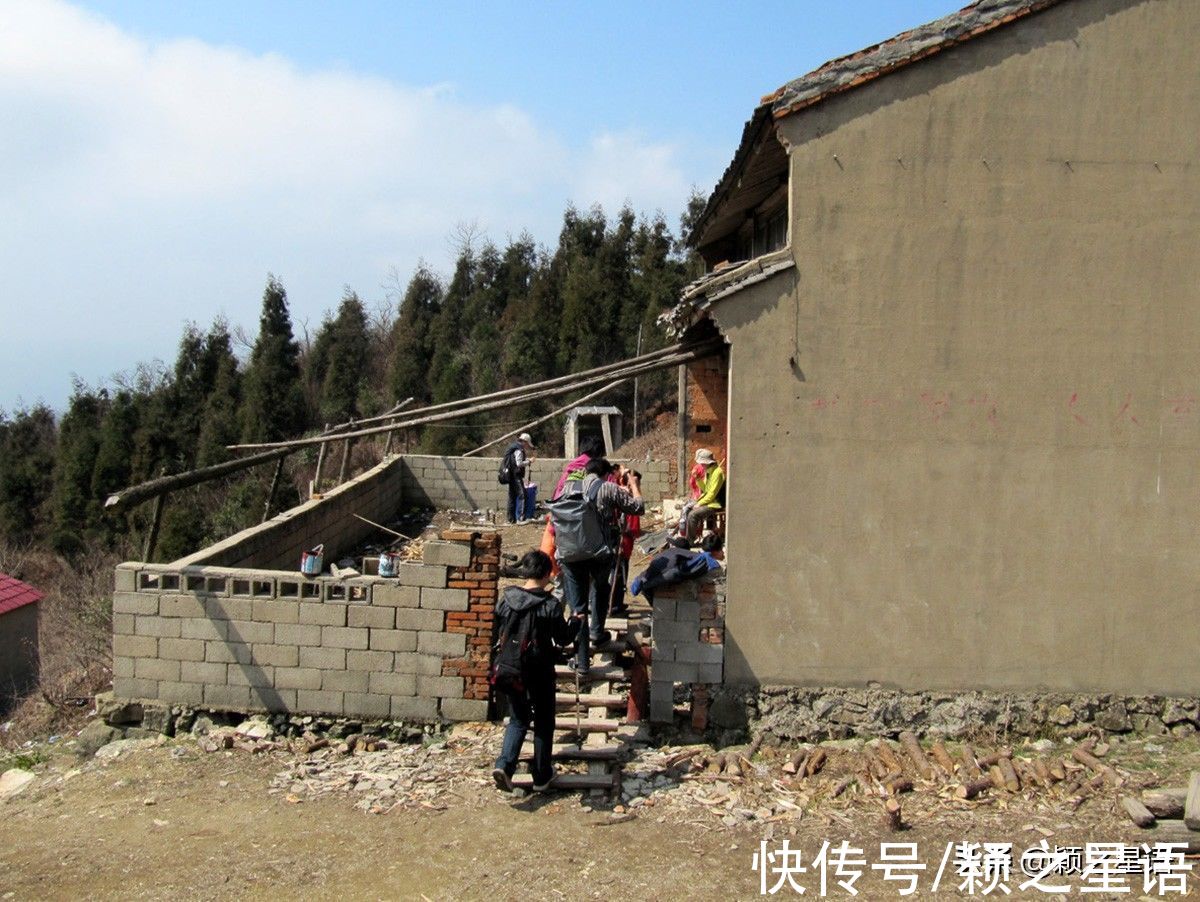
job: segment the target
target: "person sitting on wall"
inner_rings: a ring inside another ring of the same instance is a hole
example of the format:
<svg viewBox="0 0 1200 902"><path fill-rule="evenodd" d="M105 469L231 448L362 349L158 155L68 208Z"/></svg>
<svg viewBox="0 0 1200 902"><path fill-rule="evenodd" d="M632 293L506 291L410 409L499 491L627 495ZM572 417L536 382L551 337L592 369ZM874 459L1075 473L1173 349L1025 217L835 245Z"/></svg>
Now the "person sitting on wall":
<svg viewBox="0 0 1200 902"><path fill-rule="evenodd" d="M502 744L492 775L497 788L512 792L512 779L526 735L532 726L534 737L531 770L534 791L546 790L553 780L552 749L555 726L555 672L556 647L564 647L576 641L583 615L564 620L564 604L548 591L552 560L542 552L535 550L525 554L509 572L526 579L523 586L508 586L496 606L496 630L500 638L496 658L504 657L503 645L510 644L511 658L517 673L493 674L494 686L507 697L510 713Z"/></svg>
<svg viewBox="0 0 1200 902"><path fill-rule="evenodd" d="M695 462L704 467L705 473L700 496L693 504L689 504L684 511L686 537L693 541L699 538L705 524L714 513L723 509L725 490L725 473L710 450L702 448L695 453Z"/></svg>

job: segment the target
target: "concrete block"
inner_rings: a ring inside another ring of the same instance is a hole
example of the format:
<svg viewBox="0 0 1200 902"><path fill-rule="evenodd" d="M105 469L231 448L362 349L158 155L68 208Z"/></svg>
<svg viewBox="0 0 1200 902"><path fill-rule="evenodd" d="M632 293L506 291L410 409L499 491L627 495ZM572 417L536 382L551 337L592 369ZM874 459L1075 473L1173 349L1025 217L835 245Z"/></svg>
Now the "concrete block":
<svg viewBox="0 0 1200 902"><path fill-rule="evenodd" d="M180 620L162 618L156 615L142 616L135 617L135 634L141 636L147 636L165 638L180 638Z"/></svg>
<svg viewBox="0 0 1200 902"><path fill-rule="evenodd" d="M367 649L369 642L368 628L359 628L322 626L322 645L328 647L354 649Z"/></svg>
<svg viewBox="0 0 1200 902"><path fill-rule="evenodd" d="M159 598L159 615L163 617L182 618L206 618L207 614L203 602L194 596L188 595L164 595Z"/></svg>
<svg viewBox="0 0 1200 902"><path fill-rule="evenodd" d="M447 541L426 542L422 550L422 561L427 565L442 565L452 567L464 567L469 566L471 559L471 548L469 543L463 543Z"/></svg>
<svg viewBox="0 0 1200 902"><path fill-rule="evenodd" d="M249 645L241 643L225 641L226 642L208 641L205 645L205 662L248 664L251 660L251 650Z"/></svg>
<svg viewBox="0 0 1200 902"><path fill-rule="evenodd" d="M319 646L321 642L321 629L319 625L297 624L276 624L274 634L275 644L284 645L309 646Z"/></svg>
<svg viewBox="0 0 1200 902"><path fill-rule="evenodd" d="M391 701L391 717L396 720L422 722L431 722L437 719L438 713L438 704L437 699L408 696L392 696Z"/></svg>
<svg viewBox="0 0 1200 902"><path fill-rule="evenodd" d="M440 610L410 609L401 609L396 611L396 630L420 630L440 632L445 628L445 612Z"/></svg>
<svg viewBox="0 0 1200 902"><path fill-rule="evenodd" d="M466 589L450 589L422 588L420 604L423 609L431 609L445 611L466 611L469 607L469 597Z"/></svg>
<svg viewBox="0 0 1200 902"><path fill-rule="evenodd" d="M396 616L396 609L391 607L379 607L367 605L350 605L347 614L347 623L349 627L368 627L374 629L394 629Z"/></svg>
<svg viewBox="0 0 1200 902"><path fill-rule="evenodd" d="M114 678L134 678L135 666L138 659L120 656L113 656L112 672Z"/></svg>
<svg viewBox="0 0 1200 902"><path fill-rule="evenodd" d="M156 657L158 653L158 641L156 637L140 636L128 636L121 635L113 637L113 656L124 656L136 658L145 657Z"/></svg>
<svg viewBox="0 0 1200 902"><path fill-rule="evenodd" d="M299 606L298 602L287 600L269 600L255 599L252 604L253 615L252 619L256 621L273 623L294 624L298 622L299 612Z"/></svg>
<svg viewBox="0 0 1200 902"><path fill-rule="evenodd" d="M670 723L673 719L674 714L673 693L673 683L658 681L651 684L650 703L650 717L653 722L662 723Z"/></svg>
<svg viewBox="0 0 1200 902"><path fill-rule="evenodd" d="M370 651L352 650L347 652L347 671L391 671L393 667L394 657L393 653L388 651Z"/></svg>
<svg viewBox="0 0 1200 902"><path fill-rule="evenodd" d="M158 608L158 596L130 591L119 591L113 595L113 614L152 615L157 614Z"/></svg>
<svg viewBox="0 0 1200 902"><path fill-rule="evenodd" d="M114 613L112 617L113 631L114 635L134 635L136 618L134 614L128 614Z"/></svg>
<svg viewBox="0 0 1200 902"><path fill-rule="evenodd" d="M113 696L122 699L157 699L158 682L151 680L131 678L122 678L113 680Z"/></svg>
<svg viewBox="0 0 1200 902"><path fill-rule="evenodd" d="M229 620L227 629L229 641L250 644L270 644L274 642L274 624L237 620Z"/></svg>
<svg viewBox="0 0 1200 902"><path fill-rule="evenodd" d="M417 694L426 697L449 698L461 698L464 690L464 683L463 678L454 676L435 676L422 674L417 676Z"/></svg>
<svg viewBox="0 0 1200 902"><path fill-rule="evenodd" d="M118 565L115 574L115 591L119 593L128 592L132 592L136 590L136 577L137 571L136 567L127 567L123 565Z"/></svg>
<svg viewBox="0 0 1200 902"><path fill-rule="evenodd" d="M163 660L152 658L141 658L136 660L135 667L135 678L159 681L165 680L172 681L180 681L180 662L173 660Z"/></svg>
<svg viewBox="0 0 1200 902"><path fill-rule="evenodd" d="M276 667L274 675L274 685L279 689L322 689L322 671L312 668L288 667Z"/></svg>
<svg viewBox="0 0 1200 902"><path fill-rule="evenodd" d="M293 712L297 710L297 690L291 689L281 689L271 686L263 687L249 687L251 709L260 709L272 712Z"/></svg>
<svg viewBox="0 0 1200 902"><path fill-rule="evenodd" d="M347 692L344 696L344 714L350 716L384 719L390 717L391 709L391 696L387 695L355 693Z"/></svg>
<svg viewBox="0 0 1200 902"><path fill-rule="evenodd" d="M205 610L209 618L227 620L249 621L253 619L253 605L252 600L222 597L206 597L204 601Z"/></svg>
<svg viewBox="0 0 1200 902"><path fill-rule="evenodd" d="M440 703L440 711L444 719L455 721L483 721L487 719L488 705L486 700L450 698L443 698Z"/></svg>
<svg viewBox="0 0 1200 902"><path fill-rule="evenodd" d="M724 658L724 646L715 644L703 643L680 644L676 651L675 660L682 663L711 664L722 665Z"/></svg>
<svg viewBox="0 0 1200 902"><path fill-rule="evenodd" d="M445 588L447 581L447 571L445 567L411 563L401 563L398 569L398 579L401 585L437 588Z"/></svg>
<svg viewBox="0 0 1200 902"><path fill-rule="evenodd" d="M656 641L653 650L653 660L655 663L662 662L671 662L675 660L675 651L676 645L673 643L666 643L660 644Z"/></svg>
<svg viewBox="0 0 1200 902"><path fill-rule="evenodd" d="M357 692L364 693L369 690L369 674L364 671L330 670L321 670L321 689L340 692Z"/></svg>
<svg viewBox="0 0 1200 902"><path fill-rule="evenodd" d="M344 713L344 693L322 690L302 690L297 690L297 710L314 714L321 713L340 715Z"/></svg>
<svg viewBox="0 0 1200 902"><path fill-rule="evenodd" d="M411 652L417 649L417 633L409 630L385 630L371 629L369 641L371 649L376 650L394 652Z"/></svg>
<svg viewBox="0 0 1200 902"><path fill-rule="evenodd" d="M466 653L466 634L456 633L427 632L418 632L418 651L427 654L435 654L443 656L460 656Z"/></svg>
<svg viewBox="0 0 1200 902"><path fill-rule="evenodd" d="M373 589L372 599L373 605L406 608L416 608L419 603L419 588L415 586L405 586L389 581L390 582L376 584Z"/></svg>
<svg viewBox="0 0 1200 902"><path fill-rule="evenodd" d="M199 639L211 641L224 641L228 636L228 621L222 620L196 619L185 619L180 621L180 637L187 639Z"/></svg>
<svg viewBox="0 0 1200 902"><path fill-rule="evenodd" d="M252 659L255 664L285 667L296 667L299 663L298 647L289 645L267 644L252 644Z"/></svg>
<svg viewBox="0 0 1200 902"><path fill-rule="evenodd" d="M408 696L416 694L416 675L407 673L372 672L369 675L369 682L370 692L387 695L400 695Z"/></svg>
<svg viewBox="0 0 1200 902"><path fill-rule="evenodd" d="M694 623L698 625L700 620L699 611L700 606L698 601L687 599L676 599L676 613L675 620L680 623Z"/></svg>
<svg viewBox="0 0 1200 902"><path fill-rule="evenodd" d="M300 666L318 668L324 670L343 670L346 665L346 650L339 648L313 647L300 647L299 652L299 660Z"/></svg>
<svg viewBox="0 0 1200 902"><path fill-rule="evenodd" d="M301 602L297 604L299 623L324 626L346 626L347 605L334 603Z"/></svg>
<svg viewBox="0 0 1200 902"><path fill-rule="evenodd" d="M720 663L703 663L699 665L695 682L715 684L723 681L723 665Z"/></svg>
<svg viewBox="0 0 1200 902"><path fill-rule="evenodd" d="M698 664L683 664L676 662L665 662L653 661L651 667L651 674L652 680L668 682L680 682L689 683L697 681Z"/></svg>
<svg viewBox="0 0 1200 902"><path fill-rule="evenodd" d="M250 664L233 664L227 665L227 674L226 681L228 685L233 686L260 687L273 685L274 675L274 667L252 663Z"/></svg>
<svg viewBox="0 0 1200 902"><path fill-rule="evenodd" d="M250 700L250 691L248 686L228 686L206 685L203 691L203 704L221 708L231 708L235 710L246 710Z"/></svg>
<svg viewBox="0 0 1200 902"><path fill-rule="evenodd" d="M186 639L163 638L159 640L158 654L160 658L181 661L205 661L205 642L201 640Z"/></svg>
<svg viewBox="0 0 1200 902"><path fill-rule="evenodd" d="M667 620L662 621L654 620L652 628L652 634L656 650L660 643L666 644L673 643L690 643L699 644L699 627L698 622L694 624Z"/></svg>
<svg viewBox="0 0 1200 902"><path fill-rule="evenodd" d="M227 673L225 663L211 662L201 662L187 661L180 663L180 679L183 683L202 684L225 684Z"/></svg>
<svg viewBox="0 0 1200 902"><path fill-rule="evenodd" d="M161 682L158 687L158 700L174 704L193 706L203 705L204 700L204 686L198 683L180 682Z"/></svg>
<svg viewBox="0 0 1200 902"><path fill-rule="evenodd" d="M417 653L410 653L396 652L393 668L396 672L411 673L435 676L440 675L442 670L442 657L438 655L429 655Z"/></svg>

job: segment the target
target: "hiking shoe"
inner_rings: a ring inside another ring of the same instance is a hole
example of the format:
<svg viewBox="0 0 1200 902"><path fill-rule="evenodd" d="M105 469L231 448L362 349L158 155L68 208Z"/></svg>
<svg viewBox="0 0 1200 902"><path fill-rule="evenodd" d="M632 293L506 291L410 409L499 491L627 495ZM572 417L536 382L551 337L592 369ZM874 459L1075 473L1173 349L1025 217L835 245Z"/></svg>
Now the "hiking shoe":
<svg viewBox="0 0 1200 902"><path fill-rule="evenodd" d="M613 634L606 630L600 636L589 639L590 644L593 649L598 650L608 647L613 641Z"/></svg>
<svg viewBox="0 0 1200 902"><path fill-rule="evenodd" d="M582 678L586 678L588 676L590 668L587 666L580 666L577 660L571 659L567 665L569 670Z"/></svg>
<svg viewBox="0 0 1200 902"><path fill-rule="evenodd" d="M497 767L492 770L492 777L496 786L500 791L511 793L513 790L513 784L510 776L503 768Z"/></svg>
<svg viewBox="0 0 1200 902"><path fill-rule="evenodd" d="M543 792L548 790L553 782L557 775L556 771L552 770L548 778L544 782L538 783L535 782L532 786L532 790L536 792Z"/></svg>

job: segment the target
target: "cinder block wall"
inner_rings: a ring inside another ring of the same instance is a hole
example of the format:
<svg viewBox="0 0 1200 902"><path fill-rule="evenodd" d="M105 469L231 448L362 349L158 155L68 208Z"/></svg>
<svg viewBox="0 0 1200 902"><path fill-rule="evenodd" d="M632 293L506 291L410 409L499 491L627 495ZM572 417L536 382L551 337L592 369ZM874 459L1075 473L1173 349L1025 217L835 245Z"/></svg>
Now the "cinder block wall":
<svg viewBox="0 0 1200 902"><path fill-rule="evenodd" d="M114 693L115 697L238 711L288 712L416 721L484 719L488 713L487 675L499 558L499 536L456 532L424 546L424 561L401 564L398 578L306 579L294 571L127 563L117 567L113 622Z"/></svg>
<svg viewBox="0 0 1200 902"><path fill-rule="evenodd" d="M676 682L692 686L694 717L698 712L700 721L706 721L708 687L722 682L724 662L725 581L723 572L716 571L703 577L654 590L653 609L650 703L651 721L670 722L673 718L673 693Z"/></svg>
<svg viewBox="0 0 1200 902"><path fill-rule="evenodd" d="M173 563L176 568L199 566L264 568L271 570L298 569L301 553L322 542L325 546L325 560L335 559L377 530L351 515L356 514L378 522L387 522L396 514L402 498L402 465L399 458L390 458L314 500L313 499Z"/></svg>
<svg viewBox="0 0 1200 902"><path fill-rule="evenodd" d="M403 496L406 504L460 510L505 510L508 502L508 488L496 481L501 458L449 457L426 455L404 455L402 475ZM642 491L648 503L656 503L674 494L670 479L670 467L667 461L623 461L643 474ZM553 489L567 460L559 458L539 458L533 462L532 481L539 485L539 496L545 500Z"/></svg>

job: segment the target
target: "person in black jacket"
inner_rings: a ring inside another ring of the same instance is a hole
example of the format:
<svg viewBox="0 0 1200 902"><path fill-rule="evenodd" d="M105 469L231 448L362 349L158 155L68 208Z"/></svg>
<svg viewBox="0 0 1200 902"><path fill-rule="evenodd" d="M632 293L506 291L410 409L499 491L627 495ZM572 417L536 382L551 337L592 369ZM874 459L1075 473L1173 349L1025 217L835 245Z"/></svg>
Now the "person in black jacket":
<svg viewBox="0 0 1200 902"><path fill-rule="evenodd" d="M492 773L498 789L510 792L521 748L532 723L534 745L531 771L535 792L548 789L554 775L551 759L555 719L555 646L567 646L576 639L582 615L565 620L563 603L546 589L551 577L552 561L545 553L535 550L524 555L509 571L525 578L523 586L506 588L496 607L497 634L502 636L516 625L519 618L527 614L533 618L529 625L529 640L521 656L521 673L519 679L506 679L496 685L509 699L510 713L501 750Z"/></svg>

